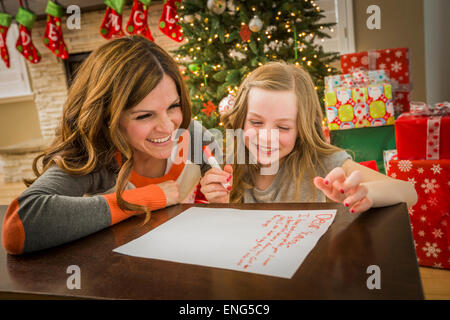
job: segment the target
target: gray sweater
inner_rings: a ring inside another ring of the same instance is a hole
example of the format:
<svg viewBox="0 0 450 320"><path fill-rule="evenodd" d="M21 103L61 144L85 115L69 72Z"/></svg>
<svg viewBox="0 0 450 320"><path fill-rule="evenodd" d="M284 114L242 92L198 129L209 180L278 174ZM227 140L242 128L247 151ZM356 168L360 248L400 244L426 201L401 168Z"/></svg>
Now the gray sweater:
<svg viewBox="0 0 450 320"><path fill-rule="evenodd" d="M264 190L260 190L257 188L250 189L244 191L244 202L249 203L264 202L262 203L285 202L296 202L295 198L295 183L292 179L287 181L282 179L286 172L284 167L281 167L274 180L270 186ZM323 159L324 165L327 171L323 172L319 167L315 167L319 176L325 177L327 173L333 169L342 165L344 161L352 157L344 151L337 152ZM312 191L311 184L312 180L314 177L307 171L306 171L299 188L300 196L298 202L312 202L314 189ZM320 190L316 189L316 197L315 202L325 202L326 198L324 194Z"/></svg>

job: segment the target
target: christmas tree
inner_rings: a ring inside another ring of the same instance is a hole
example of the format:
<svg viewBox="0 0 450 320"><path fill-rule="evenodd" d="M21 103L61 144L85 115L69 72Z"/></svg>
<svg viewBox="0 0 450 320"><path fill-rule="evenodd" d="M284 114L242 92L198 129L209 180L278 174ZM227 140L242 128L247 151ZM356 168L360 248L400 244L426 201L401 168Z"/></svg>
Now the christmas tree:
<svg viewBox="0 0 450 320"><path fill-rule="evenodd" d="M192 103L194 119L200 120L206 128L221 128L219 113L228 107L229 98L236 94L240 83L251 71L269 61L280 60L302 66L308 70L314 80L321 102L323 101L324 77L338 72L330 63L338 59L339 53L325 53L320 43L320 39L330 38L326 31L331 29L335 24L319 22L324 16L319 6L313 0L286 0L282 1L262 0L227 0L183 0L178 9L179 24L187 41L174 52L175 58L183 67L182 71L186 78Z"/></svg>

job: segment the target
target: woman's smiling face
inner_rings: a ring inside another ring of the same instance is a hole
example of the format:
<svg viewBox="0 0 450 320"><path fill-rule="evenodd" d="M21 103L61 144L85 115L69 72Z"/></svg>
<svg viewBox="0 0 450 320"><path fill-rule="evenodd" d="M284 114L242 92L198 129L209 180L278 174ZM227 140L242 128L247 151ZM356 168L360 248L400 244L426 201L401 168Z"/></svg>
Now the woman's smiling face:
<svg viewBox="0 0 450 320"><path fill-rule="evenodd" d="M254 87L249 90L248 97L248 104L246 120L244 126L245 145L260 165L267 166L281 159L290 153L293 149L298 135L297 120L297 100L294 91L272 91Z"/></svg>
<svg viewBox="0 0 450 320"><path fill-rule="evenodd" d="M183 119L179 97L175 83L169 76L164 75L160 82L139 104L130 109L124 111L120 117L120 127L136 154L145 157L149 156L158 159L167 159L170 157L174 143L173 138Z"/></svg>

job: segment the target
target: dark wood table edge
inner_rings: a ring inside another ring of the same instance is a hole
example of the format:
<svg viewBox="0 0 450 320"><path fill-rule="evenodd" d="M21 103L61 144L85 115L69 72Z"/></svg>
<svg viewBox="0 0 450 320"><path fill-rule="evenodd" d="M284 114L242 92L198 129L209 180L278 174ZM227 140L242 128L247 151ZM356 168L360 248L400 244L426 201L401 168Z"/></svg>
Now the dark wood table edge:
<svg viewBox="0 0 450 320"><path fill-rule="evenodd" d="M137 300L152 301L152 300L159 301L221 301L223 300L211 299L170 299L149 298L145 299L123 298L113 298L97 296L87 296L76 294L53 294L46 292L32 292L19 290L9 291L3 291L0 287L0 300L80 300L103 301L133 301ZM184 209L180 213L192 207L228 208L233 209L251 210L252 207L256 210L260 210L258 205L267 205L267 204L257 204L255 209L254 204L245 204L250 208L237 208L232 204L230 207L229 204L180 204L163 209L168 209L177 207L181 207ZM259 301L309 301L314 300L323 301L332 300L330 301L353 300L357 301L374 300L364 298L350 299L340 298L311 299L256 299ZM306 202L303 204L312 204L326 207L321 209L335 209L338 211L344 207L340 204L332 202L318 203ZM422 280L419 268L420 266L416 260L417 271L420 287L421 298L406 299L409 300L426 300L423 288ZM408 211L406 203L399 203L392 206L400 206L405 211L409 218ZM242 301L242 299L232 298L228 298L222 301ZM298 205L300 203L282 203L290 207ZM392 300L407 300L400 298L398 299L394 298L392 299L380 299L389 301ZM410 235L412 243L414 242L412 231ZM272 203L268 205L276 206L276 203ZM291 208L281 209L282 210L289 210ZM383 209L381 208L373 208L376 209ZM414 251L417 259L417 257L415 250ZM411 231L411 224L409 227ZM155 213L159 210L153 212Z"/></svg>

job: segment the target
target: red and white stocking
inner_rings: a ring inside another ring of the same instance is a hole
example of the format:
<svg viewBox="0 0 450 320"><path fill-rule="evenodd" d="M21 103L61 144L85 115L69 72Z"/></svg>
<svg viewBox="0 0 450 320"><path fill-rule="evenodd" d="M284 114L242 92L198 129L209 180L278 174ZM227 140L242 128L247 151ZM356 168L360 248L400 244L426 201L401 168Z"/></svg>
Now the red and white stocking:
<svg viewBox="0 0 450 320"><path fill-rule="evenodd" d="M166 0L163 8L161 17L159 23L159 29L166 35L172 39L177 42L181 42L183 39L183 35L181 32L181 28L178 24L177 12L181 0Z"/></svg>
<svg viewBox="0 0 450 320"><path fill-rule="evenodd" d="M69 56L63 37L61 25L61 19L63 12L62 7L50 0L49 0L47 6L46 10L47 16L46 28L44 34L43 41L45 46L57 56L63 59L67 59Z"/></svg>
<svg viewBox="0 0 450 320"><path fill-rule="evenodd" d="M106 0L104 3L108 6L103 20L100 29L100 33L105 39L117 38L121 37L125 35L122 29L122 11L124 4L126 0Z"/></svg>
<svg viewBox="0 0 450 320"><path fill-rule="evenodd" d="M4 13L0 13L0 55L5 64L8 69L10 65L9 53L7 48L6 39L7 33L12 20L12 16L8 14Z"/></svg>
<svg viewBox="0 0 450 320"><path fill-rule="evenodd" d="M31 31L36 17L33 13L21 7L20 6L18 12L15 18L19 25L19 36L16 43L16 49L29 61L33 63L38 63L41 59L41 55L34 45L32 39Z"/></svg>
<svg viewBox="0 0 450 320"><path fill-rule="evenodd" d="M126 26L126 29L129 34L140 34L152 41L154 41L154 39L149 28L147 19L148 15L148 11L151 0L134 0L133 5L131 12L130 17Z"/></svg>

